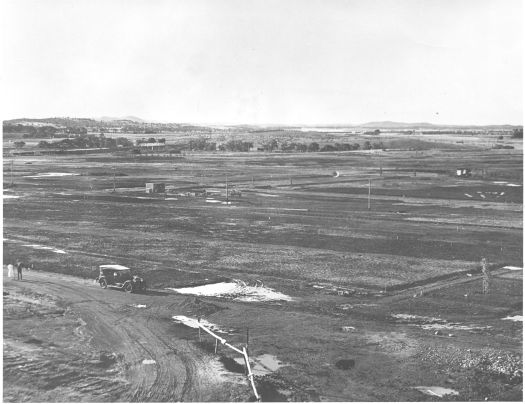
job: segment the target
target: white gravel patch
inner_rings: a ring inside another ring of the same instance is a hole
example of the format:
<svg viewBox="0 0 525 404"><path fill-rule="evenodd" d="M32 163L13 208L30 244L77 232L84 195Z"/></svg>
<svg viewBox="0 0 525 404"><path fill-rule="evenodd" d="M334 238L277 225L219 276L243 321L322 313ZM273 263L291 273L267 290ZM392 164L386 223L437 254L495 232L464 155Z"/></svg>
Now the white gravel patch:
<svg viewBox="0 0 525 404"><path fill-rule="evenodd" d="M523 322L523 315L516 315L514 316L508 316L504 318L501 319L503 320L509 320L515 322Z"/></svg>
<svg viewBox="0 0 525 404"><path fill-rule="evenodd" d="M42 173L34 175L25 176L23 177L30 178L39 178L54 177L73 176L77 176L80 174L74 173L54 172L48 172L46 173Z"/></svg>
<svg viewBox="0 0 525 404"><path fill-rule="evenodd" d="M221 282L194 287L180 288L167 288L181 294L186 294L200 296L207 296L231 298L235 300L251 302L274 301L282 300L287 301L292 301L291 297L267 287L261 286L249 286L245 285L240 282Z"/></svg>
<svg viewBox="0 0 525 404"><path fill-rule="evenodd" d="M27 247L29 247L35 249L45 250L49 250L55 253L62 254L67 254L67 252L63 250L55 248L55 247L44 246L36 244L25 244L22 246Z"/></svg>
<svg viewBox="0 0 525 404"><path fill-rule="evenodd" d="M459 395L458 391L448 388L441 387L437 386L415 386L413 388L423 393L424 394L436 397L443 397L447 395Z"/></svg>
<svg viewBox="0 0 525 404"><path fill-rule="evenodd" d="M180 315L176 315L171 318L176 322L192 328L199 329L199 320L195 318L191 318L186 316ZM215 332L222 333L228 333L223 330L215 324L211 323L204 319L200 319L200 324Z"/></svg>

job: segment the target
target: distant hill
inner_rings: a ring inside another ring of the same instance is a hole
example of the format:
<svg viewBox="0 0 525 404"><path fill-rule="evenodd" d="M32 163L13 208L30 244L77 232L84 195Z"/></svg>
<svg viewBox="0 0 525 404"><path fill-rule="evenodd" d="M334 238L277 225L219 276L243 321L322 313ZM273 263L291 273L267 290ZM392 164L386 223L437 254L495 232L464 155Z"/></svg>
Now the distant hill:
<svg viewBox="0 0 525 404"><path fill-rule="evenodd" d="M123 121L129 121L141 123L147 122L146 121L140 118L134 116L116 117L112 117L104 116L98 119L99 120L104 122Z"/></svg>
<svg viewBox="0 0 525 404"><path fill-rule="evenodd" d="M503 128L506 129L511 129L519 126L506 124L500 125L468 125L438 124L434 124L425 122L411 123L388 121L379 121L377 122L370 122L359 125L351 125L355 127L366 128L391 129L438 129L443 128L450 129L459 128L457 129L468 128L493 129Z"/></svg>
<svg viewBox="0 0 525 404"><path fill-rule="evenodd" d="M408 129L417 128L435 128L440 126L438 125L424 122L416 123L409 123L389 121L379 121L377 122L370 122L355 126L359 127L370 128L383 128L387 129L396 128L404 128Z"/></svg>

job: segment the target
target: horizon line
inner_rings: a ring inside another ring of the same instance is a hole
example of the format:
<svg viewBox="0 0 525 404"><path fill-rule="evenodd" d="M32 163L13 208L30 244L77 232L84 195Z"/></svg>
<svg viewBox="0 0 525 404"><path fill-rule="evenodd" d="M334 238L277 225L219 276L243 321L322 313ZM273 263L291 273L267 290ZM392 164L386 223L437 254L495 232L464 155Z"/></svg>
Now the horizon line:
<svg viewBox="0 0 525 404"><path fill-rule="evenodd" d="M248 126L271 127L310 127L314 128L325 127L360 127L364 125L376 124L384 124L417 125L424 125L456 127L475 127L498 126L523 126L523 123L497 123L475 124L439 123L423 121L411 122L387 120L369 121L358 124L348 123L317 123L313 124L299 123L251 123L213 122L171 121L173 120L144 119L137 116L129 115L126 117L118 117L104 116L100 117L62 116L49 116L42 118L36 118L26 117L6 119L2 120L2 122L25 119L30 120L36 119L40 120L51 119L91 119L96 121L103 122L102 117L107 117L113 120L126 120L141 123L179 124L187 125L200 126L210 125L213 126ZM132 117L141 120L139 121L128 119Z"/></svg>

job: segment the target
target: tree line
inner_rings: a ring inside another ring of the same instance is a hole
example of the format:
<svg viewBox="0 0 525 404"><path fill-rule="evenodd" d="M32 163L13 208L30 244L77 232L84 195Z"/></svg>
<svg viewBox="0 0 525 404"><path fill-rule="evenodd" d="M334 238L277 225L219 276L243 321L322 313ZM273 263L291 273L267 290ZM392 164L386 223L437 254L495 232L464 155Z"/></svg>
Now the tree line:
<svg viewBox="0 0 525 404"><path fill-rule="evenodd" d="M120 147L130 147L134 145L130 140L124 137L112 138L107 138L102 135L81 135L71 138L63 139L57 142L48 142L43 140L38 143L39 148L75 149L92 148L108 148L112 149Z"/></svg>
<svg viewBox="0 0 525 404"><path fill-rule="evenodd" d="M307 143L295 142L286 142L279 143L275 138L268 141L257 146L256 150L268 152L278 151L287 152L322 152L345 151L360 150L385 149L383 142L375 142L365 141L362 145L358 143L337 143L320 145L316 142ZM254 148L254 143L240 140L231 140L227 142L218 144L204 137L198 139L190 140L185 148L192 151L217 151L248 152Z"/></svg>

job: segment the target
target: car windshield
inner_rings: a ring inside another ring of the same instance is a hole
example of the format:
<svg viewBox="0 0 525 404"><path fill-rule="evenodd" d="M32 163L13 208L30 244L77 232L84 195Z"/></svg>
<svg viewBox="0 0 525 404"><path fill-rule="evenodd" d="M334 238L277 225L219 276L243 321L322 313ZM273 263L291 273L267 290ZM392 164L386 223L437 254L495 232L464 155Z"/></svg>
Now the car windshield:
<svg viewBox="0 0 525 404"><path fill-rule="evenodd" d="M128 269L123 270L119 269L119 270L108 268L106 268L102 271L106 274L116 274L116 276L127 276L131 274L131 271Z"/></svg>

